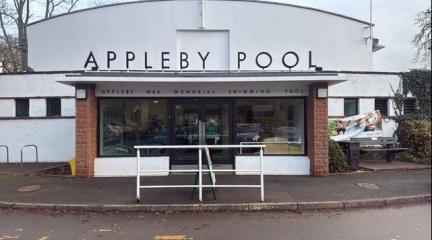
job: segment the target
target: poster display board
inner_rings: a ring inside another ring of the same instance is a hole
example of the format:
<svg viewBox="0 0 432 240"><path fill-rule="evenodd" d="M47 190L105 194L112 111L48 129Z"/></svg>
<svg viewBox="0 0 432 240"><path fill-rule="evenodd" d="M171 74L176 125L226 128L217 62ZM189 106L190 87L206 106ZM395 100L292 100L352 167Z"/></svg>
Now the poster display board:
<svg viewBox="0 0 432 240"><path fill-rule="evenodd" d="M331 124L330 124L329 128L334 136L330 137L335 141L339 141L348 140L351 138L372 137L383 137L383 119L378 109L374 111L365 113L337 120Z"/></svg>

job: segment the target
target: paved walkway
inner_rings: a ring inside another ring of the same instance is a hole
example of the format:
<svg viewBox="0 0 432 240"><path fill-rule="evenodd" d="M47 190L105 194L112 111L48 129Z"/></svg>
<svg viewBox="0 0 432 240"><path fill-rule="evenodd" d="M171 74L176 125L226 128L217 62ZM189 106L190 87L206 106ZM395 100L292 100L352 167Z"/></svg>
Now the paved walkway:
<svg viewBox="0 0 432 240"><path fill-rule="evenodd" d="M397 161L395 160L391 162L387 162L387 161L382 159L378 159L376 160L361 160L359 164L359 167L374 171L378 171L399 170L413 170L426 169L430 169L432 165L421 164L410 162Z"/></svg>
<svg viewBox="0 0 432 240"><path fill-rule="evenodd" d="M265 202L269 203L298 202L316 202L379 199L431 194L431 170L416 170L414 171L388 172L376 172L349 174L333 175L326 177L292 176L265 176ZM0 175L0 202L36 203L57 204L95 204L99 205L110 204L126 205L135 203L135 178L94 178L88 179L30 176L14 176ZM144 189L141 191L142 197L142 204L193 204L198 203L197 196L191 200L191 189L156 189L148 190ZM259 189L219 188L217 201L213 199L210 189L206 189L204 193L204 203L259 203ZM192 184L194 180L194 175L174 175L167 177L143 177L142 184ZM218 184L257 184L260 179L256 176L217 175ZM41 185L39 190L28 192L21 192L16 189L29 185Z"/></svg>

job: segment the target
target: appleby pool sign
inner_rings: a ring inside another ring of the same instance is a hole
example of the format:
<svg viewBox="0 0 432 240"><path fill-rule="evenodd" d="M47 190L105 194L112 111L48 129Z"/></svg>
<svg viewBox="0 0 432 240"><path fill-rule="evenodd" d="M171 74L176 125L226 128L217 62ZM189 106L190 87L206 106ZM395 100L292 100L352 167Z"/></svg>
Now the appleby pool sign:
<svg viewBox="0 0 432 240"><path fill-rule="evenodd" d="M174 60L172 52L165 51L155 54L160 58L159 62L150 62L150 52L139 53L132 51L120 52L112 51L106 51L105 57L102 59L97 59L92 51L90 51L85 61L84 66L85 69L89 69L96 70L105 68L109 70L112 69L112 63L121 64L127 71L133 62L138 62L143 63L140 69L147 70L170 70L171 68L169 63ZM254 60L257 69L264 70L272 66L276 60L280 62L284 68L291 71L297 67L302 58L296 51L285 51L280 59L275 59L271 53L263 51L253 56L248 55L246 52L238 51L236 61L238 70L242 70L242 64L246 59L251 58ZM206 62L212 57L212 53L210 51L204 52L197 51L199 52L179 52L178 57L178 66L180 70L206 70ZM308 61L309 70L318 66L313 63L313 56L312 51L308 51L308 56L304 56ZM190 59L193 58L199 59L201 65L201 69L193 69L190 65Z"/></svg>

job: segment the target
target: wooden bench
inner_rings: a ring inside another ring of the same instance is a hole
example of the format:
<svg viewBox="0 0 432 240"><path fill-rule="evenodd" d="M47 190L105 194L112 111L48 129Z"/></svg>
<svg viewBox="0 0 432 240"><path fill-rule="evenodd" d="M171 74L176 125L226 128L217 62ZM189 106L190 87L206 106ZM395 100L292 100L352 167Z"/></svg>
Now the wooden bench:
<svg viewBox="0 0 432 240"><path fill-rule="evenodd" d="M392 137L379 137L375 138L351 138L350 140L338 142L345 145L344 149L347 155L349 164L350 165L350 169L354 171L358 169L358 165L360 153L371 152L386 152L386 156L387 162L392 162L395 158L396 153L402 152L407 150L407 148L403 148L399 147L399 143L398 143L396 138Z"/></svg>

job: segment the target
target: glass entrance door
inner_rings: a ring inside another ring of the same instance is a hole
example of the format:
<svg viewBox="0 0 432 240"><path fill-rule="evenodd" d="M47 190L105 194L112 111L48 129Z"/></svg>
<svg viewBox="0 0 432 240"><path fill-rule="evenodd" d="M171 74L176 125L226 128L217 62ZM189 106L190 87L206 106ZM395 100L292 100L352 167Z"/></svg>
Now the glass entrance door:
<svg viewBox="0 0 432 240"><path fill-rule="evenodd" d="M231 142L231 138L230 109L230 105L227 103L213 104L215 103L209 103L205 105L204 110L204 114L203 118L205 126L205 145L229 145ZM213 149L211 150L213 161L217 163L226 162L231 159L230 149Z"/></svg>
<svg viewBox="0 0 432 240"><path fill-rule="evenodd" d="M199 105L195 102L176 102L174 105L174 145L199 145ZM197 149L176 149L174 156L175 161L172 163L178 164L182 164L181 162L188 163L185 161L189 161L197 157Z"/></svg>
<svg viewBox="0 0 432 240"><path fill-rule="evenodd" d="M186 100L173 101L173 112L172 116L174 131L174 139L171 141L176 145L197 145L201 144L212 145L229 145L231 142L231 103L228 101L221 101L209 99L195 99L191 100ZM173 164L197 164L197 149L176 149L173 154ZM232 163L232 155L230 150L226 149L216 149L211 151L213 163ZM201 123L206 127L200 128L199 123Z"/></svg>

